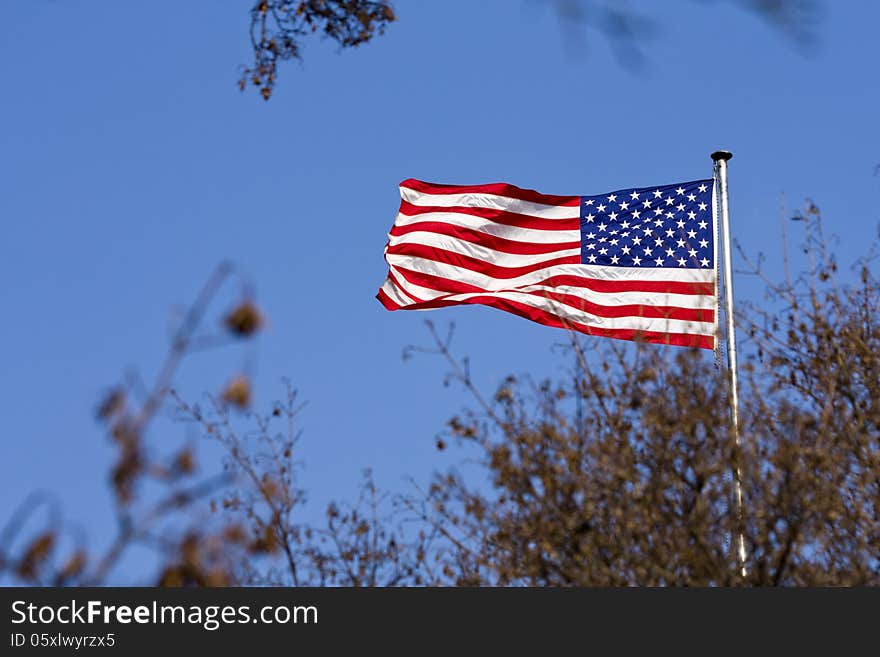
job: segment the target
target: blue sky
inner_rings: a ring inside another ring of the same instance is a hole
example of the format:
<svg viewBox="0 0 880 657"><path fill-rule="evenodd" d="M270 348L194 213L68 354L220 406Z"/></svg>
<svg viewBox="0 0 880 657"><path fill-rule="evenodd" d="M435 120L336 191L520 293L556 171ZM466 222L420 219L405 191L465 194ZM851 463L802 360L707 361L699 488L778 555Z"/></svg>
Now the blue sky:
<svg viewBox="0 0 880 657"><path fill-rule="evenodd" d="M852 262L877 235L880 205L878 114L880 91L872 52L880 6L866 2L829 2L817 48L807 55L736 4L669 1L656 17L662 29L644 48L646 66L635 74L621 67L605 40L589 31L573 42L543 3L514 0L396 3L399 20L382 38L357 51L338 53L329 43L307 42L304 63L284 65L272 101L235 89L239 64L249 63L247 1L122 3L94 0L19 0L0 3L0 54L3 88L0 104L0 303L3 308L0 387L4 418L0 471L0 518L33 489L51 489L98 546L112 529L106 474L112 454L92 415L102 392L132 367L150 381L165 349L175 309L189 302L220 259L232 259L254 284L270 325L255 344L192 357L181 372L180 387L191 399L215 390L246 361L255 375L258 409L281 395L281 377L290 378L308 404L301 417L303 482L315 503L353 495L362 468L372 467L381 486L399 490L461 460L455 449L438 454L432 446L445 421L468 401L463 393L443 386L444 363L434 357L401 360L404 345L428 342L423 319L457 323L456 350L470 356L478 384L491 389L507 374L564 375L569 365L553 348L565 334L491 309L470 307L423 313L387 313L373 297L385 274L382 250L399 202L397 183L408 177L457 185L502 181L552 194L586 194L710 177L712 150L730 148L731 225L748 252L767 251L770 271L778 273L780 202L783 191L790 210L809 196L820 206L842 263ZM743 276L736 281L739 299L760 299L760 286ZM178 434L152 437L176 445Z"/></svg>

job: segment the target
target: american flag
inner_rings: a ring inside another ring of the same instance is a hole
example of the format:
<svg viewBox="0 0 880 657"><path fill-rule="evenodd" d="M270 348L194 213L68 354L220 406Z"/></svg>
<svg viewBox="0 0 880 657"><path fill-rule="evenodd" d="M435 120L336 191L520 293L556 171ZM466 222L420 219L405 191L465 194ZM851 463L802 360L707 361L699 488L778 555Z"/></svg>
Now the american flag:
<svg viewBox="0 0 880 657"><path fill-rule="evenodd" d="M718 291L716 269L716 232L713 179L650 187L631 188L594 196L554 196L505 184L466 186L440 185L409 179L400 183L401 205L384 251L390 273L376 296L388 310L422 310L462 304L480 304L502 309L542 324L599 336L711 349L715 348Z"/></svg>

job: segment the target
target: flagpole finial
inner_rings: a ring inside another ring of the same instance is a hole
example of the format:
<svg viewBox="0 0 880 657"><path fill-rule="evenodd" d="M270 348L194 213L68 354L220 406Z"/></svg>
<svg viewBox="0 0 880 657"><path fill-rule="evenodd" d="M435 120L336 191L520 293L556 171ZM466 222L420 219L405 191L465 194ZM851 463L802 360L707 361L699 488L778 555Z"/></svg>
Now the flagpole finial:
<svg viewBox="0 0 880 657"><path fill-rule="evenodd" d="M711 158L715 161L723 160L725 161L730 160L733 156L731 152L723 150L719 150L711 153Z"/></svg>

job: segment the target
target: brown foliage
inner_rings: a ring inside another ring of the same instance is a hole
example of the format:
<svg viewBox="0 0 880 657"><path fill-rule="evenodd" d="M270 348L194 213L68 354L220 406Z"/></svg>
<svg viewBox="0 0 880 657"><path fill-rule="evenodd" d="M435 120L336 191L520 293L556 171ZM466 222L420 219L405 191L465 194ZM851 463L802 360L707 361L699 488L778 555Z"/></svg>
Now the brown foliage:
<svg viewBox="0 0 880 657"><path fill-rule="evenodd" d="M112 387L98 406L96 416L116 452L108 477L115 508L117 533L103 550L88 551L83 538L64 523L55 498L35 494L26 499L0 533L0 571L26 583L48 585L105 584L112 575L114 568L133 545L156 547L160 562L167 564L159 580L166 583L194 583L206 585L231 582L227 556L218 546L225 545L201 526L197 516L196 505L228 484L228 476L205 477L199 473L193 445L186 444L167 454L150 440L150 427L166 412L174 378L184 358L193 351L223 343L230 337L251 338L262 324L262 314L247 294L224 320L225 335L201 335L199 331L214 299L235 271L225 263L216 270L177 326L155 382L147 391L137 379ZM240 407L250 402L250 386L234 378L235 395L228 386L223 397ZM45 507L49 515L42 525L38 524L37 513Z"/></svg>
<svg viewBox="0 0 880 657"><path fill-rule="evenodd" d="M436 478L421 504L411 500L410 507L444 534L452 546L444 557L452 584L537 585L728 584L733 573L724 547L731 529L728 476L731 453L723 380L700 352L679 350L671 357L656 348L607 345L595 365L589 363L578 342L572 343L582 365L576 377L567 385L506 380L490 405L450 421L451 434L478 447L491 482L490 492L453 472Z"/></svg>
<svg viewBox="0 0 880 657"><path fill-rule="evenodd" d="M260 329L264 324L264 320L259 309L251 300L247 299L236 306L228 313L224 320L224 323L228 330L235 335L242 337L250 337Z"/></svg>
<svg viewBox="0 0 880 657"><path fill-rule="evenodd" d="M388 25L396 19L390 3L384 0L257 0L251 10L250 37L254 54L254 63L249 67L245 68L239 81L239 89L244 90L249 83L259 90L264 99L268 100L274 88L277 75L277 65L280 60L301 59L301 39L310 34L318 33L336 42L340 48L353 48L369 41L375 36L383 34Z"/></svg>
<svg viewBox="0 0 880 657"><path fill-rule="evenodd" d="M213 403L206 409L178 400L182 414L200 424L204 432L222 446L226 455L226 469L235 476L232 486L224 492L220 505L214 505L228 541L241 547L240 559L230 571L236 582L246 584L371 586L420 582L419 555L425 555L429 536L421 534L413 541L406 540L394 514L387 509L386 496L377 489L369 472L365 473L360 497L355 504L331 503L326 510L324 524L308 524L301 519L306 503L306 494L297 484L297 474L301 466L295 459L298 440L295 419L300 408L294 390L288 385L285 401L277 402L268 416L250 415L251 429L242 431L224 403Z"/></svg>
<svg viewBox="0 0 880 657"><path fill-rule="evenodd" d="M221 394L222 401L230 405L244 410L250 406L252 393L249 379L243 375L238 375L228 382Z"/></svg>
<svg viewBox="0 0 880 657"><path fill-rule="evenodd" d="M489 491L454 473L438 477L423 498L410 500L410 508L447 537L447 582L459 584L596 585L880 585L880 325L880 286L869 258L858 264L856 283L839 284L836 262L825 252L818 209L811 203L805 213L811 269L799 280L777 284L766 280L773 304L744 308L737 318L748 358L741 387L743 448L739 454L733 448L724 375L699 352L603 343L591 354L573 337L571 349L579 365L570 382L559 384L506 381L490 403L477 396L477 410L450 421L450 434L479 448L492 485ZM739 529L732 501L731 467L741 461L745 499L746 577L740 578L730 541ZM435 332L436 351L450 359L456 377L469 388L473 385Z"/></svg>

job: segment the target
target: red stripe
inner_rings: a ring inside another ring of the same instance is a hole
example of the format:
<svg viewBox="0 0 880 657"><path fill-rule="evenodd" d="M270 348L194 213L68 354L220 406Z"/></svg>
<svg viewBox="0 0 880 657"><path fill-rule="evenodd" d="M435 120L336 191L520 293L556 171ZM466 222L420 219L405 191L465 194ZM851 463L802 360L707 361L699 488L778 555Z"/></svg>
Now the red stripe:
<svg viewBox="0 0 880 657"><path fill-rule="evenodd" d="M573 241L553 243L539 243L515 241L469 228L441 222L427 221L402 226L394 225L389 233L393 236L398 236L420 231L444 235L506 253L524 255L533 255L553 252L565 249L572 249L581 247L580 241Z"/></svg>
<svg viewBox="0 0 880 657"><path fill-rule="evenodd" d="M405 309L406 307L399 304L390 298L384 290L380 288L376 296L376 297L385 308L390 311L401 309Z"/></svg>
<svg viewBox="0 0 880 657"><path fill-rule="evenodd" d="M549 298L577 309L602 317L612 318L627 317L639 317L663 319L672 319L699 322L714 322L714 311L709 309L685 308L676 306L625 304L609 306L592 302L573 294L540 290L524 290L517 288L498 289L491 292L519 292L542 298ZM410 283L448 294L483 293L487 290L453 280L411 271L404 268L394 267L395 271L405 280ZM396 278L394 282L401 292L406 293ZM445 298L428 300L423 303L432 304Z"/></svg>
<svg viewBox="0 0 880 657"><path fill-rule="evenodd" d="M542 194L534 190L524 189L504 183L494 183L468 186L448 185L429 183L413 179L408 179L400 182L400 187L405 187L420 192L430 194L444 194L477 193L498 195L525 201L550 205L570 207L579 207L581 196L563 196Z"/></svg>
<svg viewBox="0 0 880 657"><path fill-rule="evenodd" d="M408 309L425 309L467 304L489 306L518 315L543 325L571 330L590 335L609 337L624 340L710 349L714 349L714 338L710 336L676 333L670 333L629 329L608 329L567 322L556 315L515 301L488 296L479 296L463 301L449 301L437 300L404 307ZM401 308L380 290L378 298L389 311Z"/></svg>
<svg viewBox="0 0 880 657"><path fill-rule="evenodd" d="M594 303L576 295L544 291L534 291L514 290L542 298L547 298L583 311L605 318L638 317L662 319L670 319L699 322L712 322L714 313L710 310L670 306L627 304L608 306Z"/></svg>
<svg viewBox="0 0 880 657"><path fill-rule="evenodd" d="M392 268L404 279L413 284L417 285L441 292L454 293L478 293L487 292L483 288L456 280L425 273L412 270L398 266Z"/></svg>
<svg viewBox="0 0 880 657"><path fill-rule="evenodd" d="M513 278L556 265L567 264L580 264L580 255L565 256L551 259L538 263L516 267L505 267L491 264L486 261L473 257L460 254L435 247L430 247L417 244L399 244L392 246L388 246L386 252L390 254L404 255L422 258L463 268L499 279Z"/></svg>
<svg viewBox="0 0 880 657"><path fill-rule="evenodd" d="M715 291L714 283L664 280L608 280L575 275L556 275L535 283L552 287L567 285L575 287L584 287L599 292L636 292L697 295L714 296Z"/></svg>
<svg viewBox="0 0 880 657"><path fill-rule="evenodd" d="M414 205L406 201L401 201L399 212L407 216L414 216L427 213L460 213L483 218L502 225L539 230L579 230L581 220L577 217L565 219L553 219L543 218L495 209L476 206L454 206L450 207Z"/></svg>

